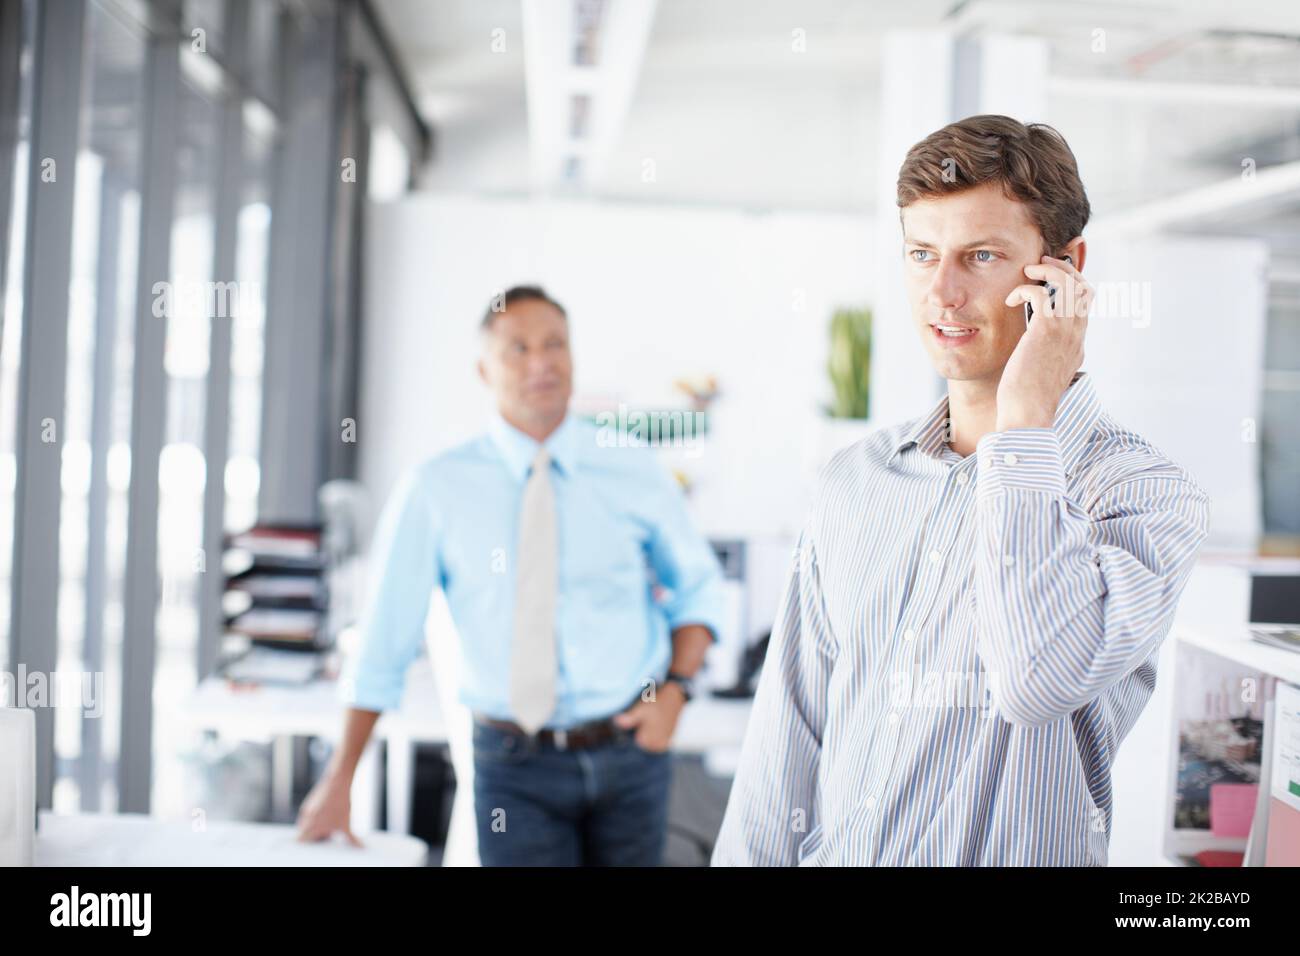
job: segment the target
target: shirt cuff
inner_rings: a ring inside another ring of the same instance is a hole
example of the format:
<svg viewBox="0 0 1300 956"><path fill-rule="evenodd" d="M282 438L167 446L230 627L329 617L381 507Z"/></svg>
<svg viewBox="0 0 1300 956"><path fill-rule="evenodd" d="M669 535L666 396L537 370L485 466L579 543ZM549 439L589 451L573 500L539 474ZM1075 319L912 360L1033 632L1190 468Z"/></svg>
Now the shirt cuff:
<svg viewBox="0 0 1300 956"><path fill-rule="evenodd" d="M1056 432L1051 428L1016 428L986 434L978 442L976 448L978 472L977 495L980 499L998 497L1003 490L1014 489L1042 492L1054 496L1064 496L1066 491L1063 450Z"/></svg>
<svg viewBox="0 0 1300 956"><path fill-rule="evenodd" d="M359 709L380 712L397 709L400 705L405 686L405 674L399 675L396 681L367 673L360 668L350 672L345 668L338 685L338 697L344 705Z"/></svg>
<svg viewBox="0 0 1300 956"><path fill-rule="evenodd" d="M721 621L723 617L720 595L716 598L705 595L699 595L681 602L673 602L671 608L665 610L670 632L686 625L701 625L709 630L716 645L721 639Z"/></svg>

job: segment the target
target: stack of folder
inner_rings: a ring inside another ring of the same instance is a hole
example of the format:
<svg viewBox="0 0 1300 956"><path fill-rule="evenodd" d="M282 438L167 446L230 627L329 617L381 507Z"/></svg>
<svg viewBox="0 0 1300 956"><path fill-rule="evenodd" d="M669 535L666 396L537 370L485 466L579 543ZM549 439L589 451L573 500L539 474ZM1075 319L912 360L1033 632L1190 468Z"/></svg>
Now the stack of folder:
<svg viewBox="0 0 1300 956"><path fill-rule="evenodd" d="M255 646L321 651L333 642L328 626L327 557L322 548L322 529L318 526L261 525L228 537L223 565L227 576L223 605L228 633L246 638Z"/></svg>

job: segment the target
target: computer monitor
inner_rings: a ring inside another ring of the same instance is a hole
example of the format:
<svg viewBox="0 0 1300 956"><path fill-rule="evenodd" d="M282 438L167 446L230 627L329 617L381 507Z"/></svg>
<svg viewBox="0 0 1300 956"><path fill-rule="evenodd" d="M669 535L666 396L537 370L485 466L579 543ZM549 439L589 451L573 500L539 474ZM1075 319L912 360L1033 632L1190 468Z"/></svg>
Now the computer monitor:
<svg viewBox="0 0 1300 956"><path fill-rule="evenodd" d="M1251 577L1249 620L1251 624L1300 626L1300 574L1272 574L1254 572Z"/></svg>

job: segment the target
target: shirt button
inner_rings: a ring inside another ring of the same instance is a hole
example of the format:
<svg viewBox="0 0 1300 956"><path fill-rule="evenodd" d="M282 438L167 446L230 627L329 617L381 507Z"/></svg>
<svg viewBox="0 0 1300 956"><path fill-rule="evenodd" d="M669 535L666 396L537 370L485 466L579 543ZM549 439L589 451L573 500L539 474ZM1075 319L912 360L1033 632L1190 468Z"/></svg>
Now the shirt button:
<svg viewBox="0 0 1300 956"><path fill-rule="evenodd" d="M869 811L873 809L877 799L873 796L867 799L864 804L865 808Z"/></svg>
<svg viewBox="0 0 1300 956"><path fill-rule="evenodd" d="M1007 453L1004 458L1005 465L1012 466L1017 465L1018 457L1013 453Z"/></svg>
<svg viewBox="0 0 1300 956"><path fill-rule="evenodd" d="M916 635L914 630L910 628L905 630L904 635L904 641L910 641L914 640Z"/></svg>
<svg viewBox="0 0 1300 956"><path fill-rule="evenodd" d="M932 550L929 557L932 563L937 563L941 560L942 556L941 552L937 550Z"/></svg>
<svg viewBox="0 0 1300 956"><path fill-rule="evenodd" d="M969 474L962 472L956 476L956 481L958 485L965 486L969 481Z"/></svg>
<svg viewBox="0 0 1300 956"><path fill-rule="evenodd" d="M895 712L891 712L888 717L888 720L891 725L897 725L900 719L899 713Z"/></svg>
<svg viewBox="0 0 1300 956"><path fill-rule="evenodd" d="M1015 560L1014 556L1010 555L1005 555L1003 558L1003 565L1007 567L1011 567L1015 564Z"/></svg>

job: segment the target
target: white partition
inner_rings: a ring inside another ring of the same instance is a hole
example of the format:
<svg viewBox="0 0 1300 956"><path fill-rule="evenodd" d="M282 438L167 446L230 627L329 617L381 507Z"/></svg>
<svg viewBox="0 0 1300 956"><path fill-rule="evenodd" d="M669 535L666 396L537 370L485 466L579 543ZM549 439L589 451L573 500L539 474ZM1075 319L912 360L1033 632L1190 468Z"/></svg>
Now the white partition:
<svg viewBox="0 0 1300 956"><path fill-rule="evenodd" d="M541 282L570 311L577 392L642 403L673 399L672 381L682 375L716 375L721 389L708 439L688 466L696 485L691 504L706 532L721 535L794 535L803 517L807 481L804 449L830 391L825 369L830 314L836 306L871 304L872 223L864 216L566 202L477 199L420 194L370 209L361 416L357 426L362 479L379 505L403 467L478 432L490 405L477 375L478 321L495 291L520 282Z"/></svg>
<svg viewBox="0 0 1300 956"><path fill-rule="evenodd" d="M1118 420L1136 431L1190 471L1212 498L1209 547L1254 547L1260 528L1258 420L1260 413L1265 325L1267 245L1260 240L1212 237L1151 237L1143 239L1101 239L1089 248L1084 272L1099 289L1099 300L1089 324L1084 368L1092 374L1105 407Z"/></svg>

